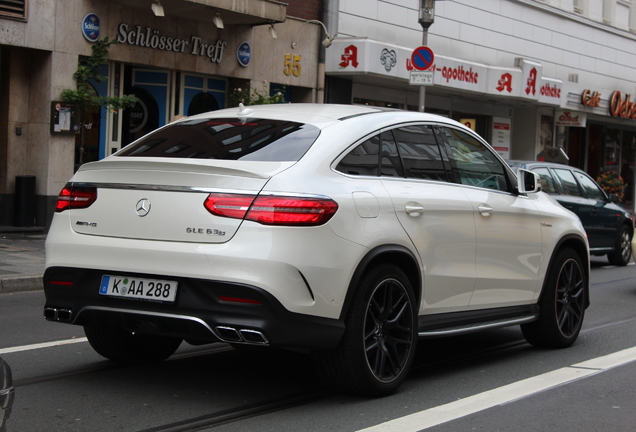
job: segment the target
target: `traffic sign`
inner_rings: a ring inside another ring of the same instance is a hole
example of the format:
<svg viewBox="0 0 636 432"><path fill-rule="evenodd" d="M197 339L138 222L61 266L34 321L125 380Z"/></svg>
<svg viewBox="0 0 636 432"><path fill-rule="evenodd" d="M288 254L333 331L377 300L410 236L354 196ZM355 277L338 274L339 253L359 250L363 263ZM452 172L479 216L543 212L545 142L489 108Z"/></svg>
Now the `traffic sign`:
<svg viewBox="0 0 636 432"><path fill-rule="evenodd" d="M434 84L434 71L410 71L409 76L409 85L422 85L429 86Z"/></svg>
<svg viewBox="0 0 636 432"><path fill-rule="evenodd" d="M422 71L427 70L433 65L434 61L434 55L433 51L429 48L425 46L421 46L413 50L411 58L411 62L413 67L417 70Z"/></svg>

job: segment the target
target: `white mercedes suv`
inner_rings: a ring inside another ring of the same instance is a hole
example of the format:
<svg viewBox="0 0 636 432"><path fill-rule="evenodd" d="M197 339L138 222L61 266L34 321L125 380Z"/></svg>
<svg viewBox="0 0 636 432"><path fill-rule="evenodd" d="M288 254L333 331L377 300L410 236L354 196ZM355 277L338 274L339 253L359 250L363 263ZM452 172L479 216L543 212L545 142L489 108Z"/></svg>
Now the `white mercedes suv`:
<svg viewBox="0 0 636 432"><path fill-rule="evenodd" d="M520 169L517 176L484 140L463 125L440 116L362 106L305 104L282 104L226 109L193 116L158 129L103 160L83 165L61 192L46 243L45 316L48 320L83 326L89 342L100 355L117 362L161 361L171 356L183 341L194 344L220 342L269 346L311 352L323 380L342 392L383 396L396 390L409 371L418 339L520 324L527 341L536 346L566 347L577 339L589 301L589 255L587 239L578 217L541 192L537 174Z"/></svg>

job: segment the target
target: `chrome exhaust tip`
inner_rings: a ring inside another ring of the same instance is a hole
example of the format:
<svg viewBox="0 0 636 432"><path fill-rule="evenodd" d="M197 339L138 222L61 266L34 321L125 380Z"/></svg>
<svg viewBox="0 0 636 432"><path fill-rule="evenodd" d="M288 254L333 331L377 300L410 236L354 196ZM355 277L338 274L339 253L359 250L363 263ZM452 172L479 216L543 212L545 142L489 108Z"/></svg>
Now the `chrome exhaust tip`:
<svg viewBox="0 0 636 432"><path fill-rule="evenodd" d="M67 322L71 322L73 317L73 311L69 309L45 308L44 311L44 316L46 320L52 321Z"/></svg>
<svg viewBox="0 0 636 432"><path fill-rule="evenodd" d="M215 328L217 332L219 337L225 342L241 342L242 340L239 332L235 328L224 326L218 326Z"/></svg>
<svg viewBox="0 0 636 432"><path fill-rule="evenodd" d="M233 343L241 343L259 345L269 345L269 342L263 333L257 330L249 329L239 329L227 326L217 326L215 328L217 336L224 342Z"/></svg>
<svg viewBox="0 0 636 432"><path fill-rule="evenodd" d="M245 342L247 343L263 345L267 345L270 343L265 336L260 331L245 329L241 329L240 334Z"/></svg>

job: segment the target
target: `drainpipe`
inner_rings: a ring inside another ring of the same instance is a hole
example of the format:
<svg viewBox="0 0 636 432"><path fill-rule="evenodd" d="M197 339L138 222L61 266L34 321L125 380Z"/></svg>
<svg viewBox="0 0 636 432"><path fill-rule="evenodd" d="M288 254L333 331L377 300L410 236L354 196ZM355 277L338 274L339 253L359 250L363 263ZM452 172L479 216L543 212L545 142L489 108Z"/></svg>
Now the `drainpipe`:
<svg viewBox="0 0 636 432"><path fill-rule="evenodd" d="M324 0L323 5L322 22L324 23L330 34L335 36L338 32L338 24L339 0ZM321 45L319 51L317 84L316 103L321 104L325 102L325 68L326 48Z"/></svg>

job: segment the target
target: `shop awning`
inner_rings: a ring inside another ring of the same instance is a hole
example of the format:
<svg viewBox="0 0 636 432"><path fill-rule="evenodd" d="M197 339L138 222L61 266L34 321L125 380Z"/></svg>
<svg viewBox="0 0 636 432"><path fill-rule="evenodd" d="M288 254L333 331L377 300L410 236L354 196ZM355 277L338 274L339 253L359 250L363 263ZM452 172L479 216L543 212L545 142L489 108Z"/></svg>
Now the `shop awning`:
<svg viewBox="0 0 636 432"><path fill-rule="evenodd" d="M218 10L225 25L262 25L272 23L280 23L286 21L287 3L271 0L249 0L245 1L225 0L159 0L162 6L166 16L176 17L213 23L213 18ZM114 0L129 7L150 10L154 0Z"/></svg>

